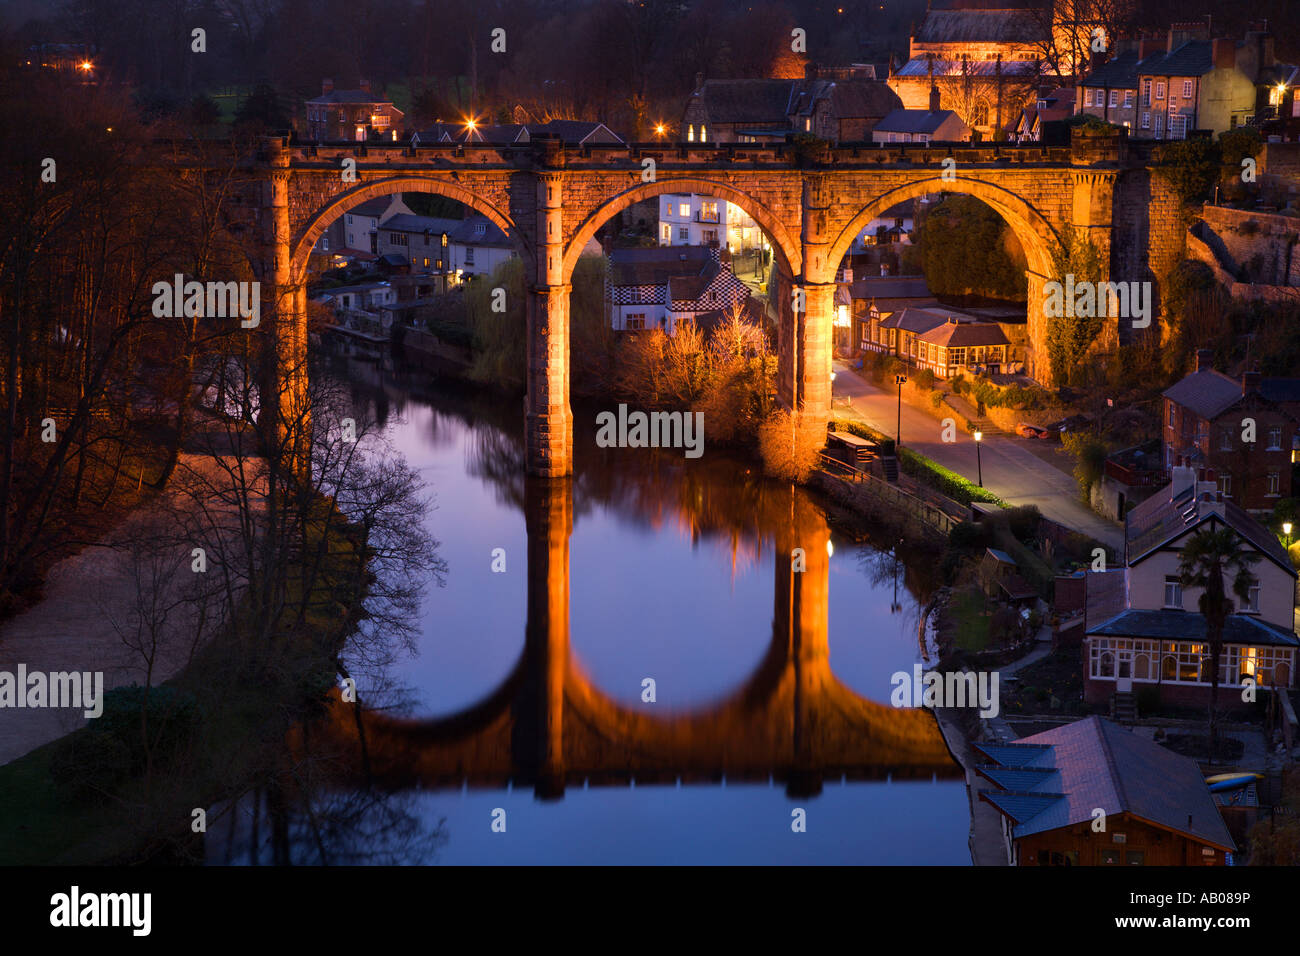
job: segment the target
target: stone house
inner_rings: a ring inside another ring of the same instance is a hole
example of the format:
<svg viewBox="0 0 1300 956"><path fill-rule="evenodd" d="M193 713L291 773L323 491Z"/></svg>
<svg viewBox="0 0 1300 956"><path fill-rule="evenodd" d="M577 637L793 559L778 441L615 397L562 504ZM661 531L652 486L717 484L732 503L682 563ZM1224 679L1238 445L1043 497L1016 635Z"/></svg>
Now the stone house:
<svg viewBox="0 0 1300 956"><path fill-rule="evenodd" d="M404 115L386 96L372 92L369 80L362 79L357 90L336 90L333 81L325 78L322 82L322 95L305 101L307 138L319 142L380 139L396 141Z"/></svg>
<svg viewBox="0 0 1300 956"><path fill-rule="evenodd" d="M612 329L628 332L659 328L671 336L682 323L692 322L702 325L720 319L734 306L748 307L750 291L721 260L719 250L715 248L693 246L687 247L631 248L612 250L608 256L605 292L605 305Z"/></svg>

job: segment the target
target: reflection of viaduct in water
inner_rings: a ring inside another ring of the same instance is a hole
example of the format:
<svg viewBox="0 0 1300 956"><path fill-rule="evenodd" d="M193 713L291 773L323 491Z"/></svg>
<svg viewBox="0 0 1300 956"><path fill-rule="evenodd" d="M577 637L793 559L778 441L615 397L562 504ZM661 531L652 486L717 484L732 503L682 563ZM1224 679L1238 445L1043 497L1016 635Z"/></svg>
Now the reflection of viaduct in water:
<svg viewBox="0 0 1300 956"><path fill-rule="evenodd" d="M539 797L561 797L567 784L644 782L781 779L791 795L816 794L825 776L862 778L959 776L931 714L921 710L897 709L862 698L835 680L828 661L829 527L805 495L792 493L789 518L777 535L773 636L765 657L742 689L717 704L689 712L664 711L655 703L621 704L602 694L576 667L569 653L569 546L573 505L569 479L529 479L527 488L528 594L525 652L511 674L494 693L459 715L423 721L366 713L364 720L372 776L383 787L503 786L509 781L533 785ZM356 737L352 713L336 707L333 735ZM793 573L789 556L795 546L805 549L807 570Z"/></svg>

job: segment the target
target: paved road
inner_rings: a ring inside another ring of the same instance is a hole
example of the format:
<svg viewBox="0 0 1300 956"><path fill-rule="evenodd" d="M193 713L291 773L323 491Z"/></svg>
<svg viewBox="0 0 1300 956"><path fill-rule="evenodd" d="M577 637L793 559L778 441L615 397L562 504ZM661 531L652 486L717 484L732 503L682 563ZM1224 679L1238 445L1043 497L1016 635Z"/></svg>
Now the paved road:
<svg viewBox="0 0 1300 956"><path fill-rule="evenodd" d="M1037 504L1042 514L1066 526L1080 530L1112 548L1122 550L1122 525L1097 515L1080 503L1075 479L1040 459L1024 445L1031 439L992 434L983 440L979 452L984 487L1013 505ZM977 454L973 438L958 427L955 443L942 442L940 421L926 412L904 403L901 410L902 444L973 481L978 481ZM896 392L882 391L842 363L835 362L837 376L833 384L836 416L855 418L890 436L896 435L898 409Z"/></svg>

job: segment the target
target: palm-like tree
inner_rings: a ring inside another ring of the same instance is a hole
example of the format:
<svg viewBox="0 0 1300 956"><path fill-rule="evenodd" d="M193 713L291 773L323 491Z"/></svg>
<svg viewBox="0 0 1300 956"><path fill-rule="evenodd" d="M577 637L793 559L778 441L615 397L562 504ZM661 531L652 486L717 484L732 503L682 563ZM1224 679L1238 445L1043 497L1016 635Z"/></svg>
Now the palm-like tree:
<svg viewBox="0 0 1300 956"><path fill-rule="evenodd" d="M1229 528L1196 532L1182 548L1179 569L1180 582L1183 588L1201 588L1198 607L1206 622L1206 640L1210 647L1211 665L1211 693L1209 717L1209 749L1211 762L1214 756L1216 728L1216 711L1224 628L1228 617L1235 607L1225 588L1225 578L1231 579L1231 592L1243 603L1249 600L1250 588L1258 582L1250 566L1261 558L1259 554L1245 547L1239 535Z"/></svg>

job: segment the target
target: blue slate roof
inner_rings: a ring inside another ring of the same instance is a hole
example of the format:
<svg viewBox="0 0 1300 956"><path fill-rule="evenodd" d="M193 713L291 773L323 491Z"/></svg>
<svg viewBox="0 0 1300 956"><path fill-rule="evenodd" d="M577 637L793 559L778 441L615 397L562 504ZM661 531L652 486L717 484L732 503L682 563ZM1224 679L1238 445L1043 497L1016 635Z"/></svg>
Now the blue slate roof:
<svg viewBox="0 0 1300 956"><path fill-rule="evenodd" d="M998 785L1003 791L1025 793L1029 792L1050 793L1059 788L1059 776L1055 768L1041 767L1001 767L982 765L975 768L976 772Z"/></svg>
<svg viewBox="0 0 1300 956"><path fill-rule="evenodd" d="M1083 80L1080 85L1086 87L1099 87L1115 89L1136 89L1138 85L1137 69L1138 51L1132 50L1120 54L1108 61Z"/></svg>
<svg viewBox="0 0 1300 956"><path fill-rule="evenodd" d="M1174 609L1160 610L1131 609L1088 629L1088 635L1139 637L1143 638L1200 642L1206 640L1206 621L1201 613ZM1250 646L1300 646L1300 638L1294 633L1272 625L1252 615L1242 614L1229 614L1225 622L1223 641L1227 644Z"/></svg>
<svg viewBox="0 0 1300 956"><path fill-rule="evenodd" d="M1020 767L1033 766L1037 761L1048 758L1050 747L1046 745L1032 746L1019 742L1012 744L996 744L980 742L972 742L973 747L1003 767Z"/></svg>
<svg viewBox="0 0 1300 956"><path fill-rule="evenodd" d="M1196 762L1104 719L1094 716L1025 738L1011 745L973 745L1001 763L1003 756L1012 762L1003 765L1022 769L1029 765L1054 768L1060 776L1052 781L1060 793L1012 791L982 791L981 796L1014 821L1012 833L1016 839L1093 820L1096 807L1112 816L1123 813L1227 851L1236 849Z"/></svg>
<svg viewBox="0 0 1300 956"><path fill-rule="evenodd" d="M1149 56L1138 64L1136 70L1140 76L1200 76L1210 72L1213 68L1212 47L1210 41L1188 40L1167 53L1159 53Z"/></svg>

